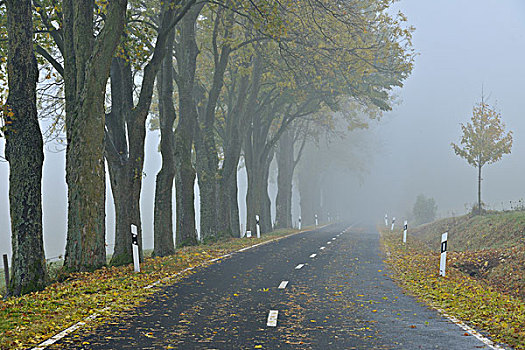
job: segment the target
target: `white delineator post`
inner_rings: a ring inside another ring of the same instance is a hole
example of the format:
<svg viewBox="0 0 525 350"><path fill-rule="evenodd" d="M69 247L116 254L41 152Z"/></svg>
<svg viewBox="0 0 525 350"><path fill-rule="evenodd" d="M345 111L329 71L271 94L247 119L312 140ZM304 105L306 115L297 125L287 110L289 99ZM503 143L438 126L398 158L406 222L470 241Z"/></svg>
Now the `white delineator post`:
<svg viewBox="0 0 525 350"><path fill-rule="evenodd" d="M403 242L404 243L406 243L407 235L408 223L406 219L404 222Z"/></svg>
<svg viewBox="0 0 525 350"><path fill-rule="evenodd" d="M388 227L388 217L386 213L385 215L385 219L384 217L385 222L385 226Z"/></svg>
<svg viewBox="0 0 525 350"><path fill-rule="evenodd" d="M440 275L444 277L445 277L446 271L446 262L447 250L448 232L445 232L441 237L441 248L440 267Z"/></svg>
<svg viewBox="0 0 525 350"><path fill-rule="evenodd" d="M260 238L260 230L259 215L256 215L256 230L257 238Z"/></svg>
<svg viewBox="0 0 525 350"><path fill-rule="evenodd" d="M299 216L298 221L298 229L301 230L302 228L302 221L301 216Z"/></svg>
<svg viewBox="0 0 525 350"><path fill-rule="evenodd" d="M315 214L315 225L317 228L318 224L318 216L319 215Z"/></svg>
<svg viewBox="0 0 525 350"><path fill-rule="evenodd" d="M394 229L395 221L395 217L394 216L392 220L391 231L395 230Z"/></svg>
<svg viewBox="0 0 525 350"><path fill-rule="evenodd" d="M136 272L140 272L140 261L139 254L138 237L138 233L137 226L133 224L131 225L132 243L133 259L134 267L134 271Z"/></svg>

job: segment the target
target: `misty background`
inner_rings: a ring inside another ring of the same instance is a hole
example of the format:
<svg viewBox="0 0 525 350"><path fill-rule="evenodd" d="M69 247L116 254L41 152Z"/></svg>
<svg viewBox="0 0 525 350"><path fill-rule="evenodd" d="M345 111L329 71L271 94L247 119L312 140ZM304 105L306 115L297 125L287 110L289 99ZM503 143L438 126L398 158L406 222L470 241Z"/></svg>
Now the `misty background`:
<svg viewBox="0 0 525 350"><path fill-rule="evenodd" d="M460 123L469 122L473 105L480 101L482 84L489 103L500 111L507 130L512 130L514 134L513 152L495 164L483 167L482 200L492 209L509 208L509 201L516 201L525 197L525 123L523 108L525 97L525 67L522 62L525 55L525 2L521 0L448 0L444 1L418 0L400 0L395 7L408 16L408 23L416 27L413 43L419 55L416 59L414 70L403 88L396 92L400 102L392 112L385 113L379 122L371 122L368 130L352 132L347 141L334 143L334 147L352 147L351 153L333 151L334 157L349 154L352 158L341 162L354 164L354 170L349 172L348 167L334 167L324 178L328 186L329 200L336 203L342 218L379 221L387 213L401 220L411 209L417 195L421 193L436 200L439 216L460 215L466 211L465 205L475 202L477 193L476 170L454 154L450 142L459 142L461 135ZM65 179L65 152L56 153L54 145L46 145L43 184L43 211L45 252L48 259L64 253L66 238L67 198ZM155 177L161 165L160 155L157 151L159 132L148 132L146 144L145 173L141 203L142 209L144 249L153 248L153 208ZM0 161L0 254L11 253L8 195L8 163ZM113 251L114 215L112 197L107 183L107 233L108 253ZM245 222L245 203L246 184L245 173L242 169L239 181L239 198L241 223ZM294 194L294 223L299 215L298 197ZM275 182L270 180L271 199L275 199ZM0 138L0 154L4 154L4 140Z"/></svg>

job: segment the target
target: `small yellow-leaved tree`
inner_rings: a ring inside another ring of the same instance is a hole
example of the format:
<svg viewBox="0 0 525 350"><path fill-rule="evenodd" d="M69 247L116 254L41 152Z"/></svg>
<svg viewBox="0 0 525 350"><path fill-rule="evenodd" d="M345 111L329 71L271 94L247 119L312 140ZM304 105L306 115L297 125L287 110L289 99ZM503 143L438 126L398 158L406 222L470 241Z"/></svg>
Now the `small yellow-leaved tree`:
<svg viewBox="0 0 525 350"><path fill-rule="evenodd" d="M510 154L512 145L512 131L505 132L505 125L501 119L501 114L497 112L494 108L487 104L482 96L481 102L475 105L473 109L473 114L471 118L471 122L466 124L461 124L463 134L460 145L452 143L453 150L457 155L467 160L468 163L478 169L478 214L482 213L481 190L481 173L483 165L493 163L501 159L504 154Z"/></svg>

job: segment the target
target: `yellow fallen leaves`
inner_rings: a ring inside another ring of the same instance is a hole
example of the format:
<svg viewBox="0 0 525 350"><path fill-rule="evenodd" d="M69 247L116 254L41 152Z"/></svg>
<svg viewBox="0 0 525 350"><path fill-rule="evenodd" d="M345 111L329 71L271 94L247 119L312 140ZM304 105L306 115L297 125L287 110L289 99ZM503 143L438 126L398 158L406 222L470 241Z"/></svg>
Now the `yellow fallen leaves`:
<svg viewBox="0 0 525 350"><path fill-rule="evenodd" d="M510 297L471 277L452 266L447 266L447 278L443 278L438 275L439 257L439 252L430 252L414 237L407 249L402 249L398 236L391 235L389 231L383 230L381 240L383 249L390 253L387 262L394 272L394 276L403 287L427 303L444 310L449 314L484 330L489 332L494 340L505 343L517 349L525 349L525 332L520 331L525 329L525 301L514 297Z"/></svg>
<svg viewBox="0 0 525 350"><path fill-rule="evenodd" d="M101 315L100 319L92 321L88 326L94 326L105 317L116 311L130 309L145 301L155 290L143 288L154 282L163 279L163 284L174 283L185 276L191 274L191 270L172 278L189 267L209 264L209 259L217 258L245 247L285 236L295 232L291 230L283 230L265 235L259 239L231 239L207 245L204 252L202 246L180 248L173 256L161 258L147 258L141 266L141 274L133 273L133 266L106 267L91 273L70 274L63 283L53 283L43 291L5 300L0 300L0 349L23 349L32 347L95 312ZM143 335L149 338L155 337L151 332ZM99 311L107 307L111 307L111 311Z"/></svg>

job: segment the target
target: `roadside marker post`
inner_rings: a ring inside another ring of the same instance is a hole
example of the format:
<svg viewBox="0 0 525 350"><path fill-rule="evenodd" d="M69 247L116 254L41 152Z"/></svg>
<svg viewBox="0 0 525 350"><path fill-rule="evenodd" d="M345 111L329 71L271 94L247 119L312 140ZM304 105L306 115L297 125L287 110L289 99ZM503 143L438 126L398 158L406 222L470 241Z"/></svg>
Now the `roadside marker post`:
<svg viewBox="0 0 525 350"><path fill-rule="evenodd" d="M3 261L5 277L6 289L9 288L9 278L10 280L9 271L8 258L7 254L3 254Z"/></svg>
<svg viewBox="0 0 525 350"><path fill-rule="evenodd" d="M132 242L133 258L134 268L134 272L140 272L139 248L138 243L138 233L137 226L133 224L131 226Z"/></svg>
<svg viewBox="0 0 525 350"><path fill-rule="evenodd" d="M446 273L446 264L447 248L448 236L448 232L445 232L441 237L441 246L440 267L440 275L444 277L445 277Z"/></svg>
<svg viewBox="0 0 525 350"><path fill-rule="evenodd" d="M299 216L298 221L298 229L301 230L302 228L302 221L301 216Z"/></svg>
<svg viewBox="0 0 525 350"><path fill-rule="evenodd" d="M388 227L388 216L389 215L385 214L385 219L384 217L385 222L385 226Z"/></svg>
<svg viewBox="0 0 525 350"><path fill-rule="evenodd" d="M259 215L256 215L256 230L257 238L260 238L260 226L259 219L260 221Z"/></svg>
<svg viewBox="0 0 525 350"><path fill-rule="evenodd" d="M317 228L318 224L318 216L319 215L315 214L315 225Z"/></svg>
<svg viewBox="0 0 525 350"><path fill-rule="evenodd" d="M391 231L395 230L394 229L395 221L395 217L393 217L392 220Z"/></svg>
<svg viewBox="0 0 525 350"><path fill-rule="evenodd" d="M406 219L404 222L403 242L404 244L406 243L407 235L408 223Z"/></svg>

